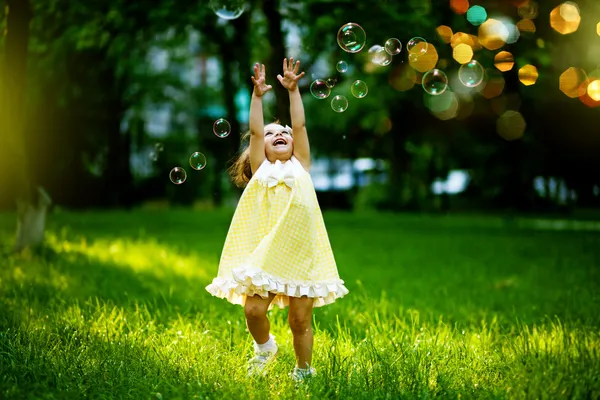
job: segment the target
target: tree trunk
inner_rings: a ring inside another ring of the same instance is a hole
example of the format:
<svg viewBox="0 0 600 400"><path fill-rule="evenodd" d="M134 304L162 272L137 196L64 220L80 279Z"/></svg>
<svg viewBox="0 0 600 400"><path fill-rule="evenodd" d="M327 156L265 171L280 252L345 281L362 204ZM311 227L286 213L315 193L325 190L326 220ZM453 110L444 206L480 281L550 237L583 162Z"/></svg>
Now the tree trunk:
<svg viewBox="0 0 600 400"><path fill-rule="evenodd" d="M287 56L285 52L284 33L282 27L282 14L279 12L280 0L263 0L263 9L268 25L268 37L271 48L270 56L265 63L266 64L268 81L271 81L275 93L276 101L276 112L275 117L279 120L282 125L291 125L291 118L289 115L289 95L287 91L277 80L277 74L283 74L282 61Z"/></svg>
<svg viewBox="0 0 600 400"><path fill-rule="evenodd" d="M44 234L47 209L51 202L50 198L43 189L39 188L34 196L34 183L32 179L28 157L28 144L25 135L26 106L25 99L27 83L27 65L28 57L29 27L33 15L29 1L17 0L7 0L8 13L7 20L7 30L5 40L5 57L2 71L5 84L4 90L0 90L4 95L0 109L4 110L0 123L2 131L6 133L8 138L7 155L8 170L13 175L11 184L17 190L14 194L17 205L17 227L15 247L15 251L21 251L26 248L37 247L42 243Z"/></svg>

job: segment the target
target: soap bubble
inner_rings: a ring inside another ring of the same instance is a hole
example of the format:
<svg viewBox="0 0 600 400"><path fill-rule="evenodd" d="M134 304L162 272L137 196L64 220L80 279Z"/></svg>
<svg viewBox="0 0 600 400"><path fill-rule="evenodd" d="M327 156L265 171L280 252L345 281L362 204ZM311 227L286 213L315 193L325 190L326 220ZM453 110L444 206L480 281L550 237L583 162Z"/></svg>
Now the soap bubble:
<svg viewBox="0 0 600 400"><path fill-rule="evenodd" d="M171 181L175 184L180 184L184 183L187 177L186 171L183 168L179 167L175 167L170 171L169 176Z"/></svg>
<svg viewBox="0 0 600 400"><path fill-rule="evenodd" d="M351 92L354 97L359 98L363 98L367 95L368 91L368 89L367 85L364 81L358 80L357 80L352 84L351 88Z"/></svg>
<svg viewBox="0 0 600 400"><path fill-rule="evenodd" d="M390 38L385 42L384 47L387 53L391 55L396 55L400 53L402 48L402 45L399 39L395 38Z"/></svg>
<svg viewBox="0 0 600 400"><path fill-rule="evenodd" d="M326 82L326 83L329 88L333 88L336 85L337 81L335 78L328 78Z"/></svg>
<svg viewBox="0 0 600 400"><path fill-rule="evenodd" d="M429 94L434 95L440 95L447 89L448 85L448 80L446 74L442 71L438 69L433 69L424 74L422 81L422 86L425 91Z"/></svg>
<svg viewBox="0 0 600 400"><path fill-rule="evenodd" d="M153 151L149 153L149 157L151 161L157 161L158 159L158 153L154 151Z"/></svg>
<svg viewBox="0 0 600 400"><path fill-rule="evenodd" d="M336 68L338 72L343 73L347 72L348 68L348 66L346 62L344 61L340 61L336 64Z"/></svg>
<svg viewBox="0 0 600 400"><path fill-rule="evenodd" d="M153 146L155 147L155 151L158 152L162 152L164 149L164 145L161 143L157 143Z"/></svg>
<svg viewBox="0 0 600 400"><path fill-rule="evenodd" d="M337 35L337 41L339 46L345 51L351 53L356 53L360 51L364 47L366 40L366 34L363 28L359 25L355 23L347 23L340 28Z"/></svg>
<svg viewBox="0 0 600 400"><path fill-rule="evenodd" d="M420 37L415 37L411 39L408 42L406 47L409 54L418 56L422 55L426 53L428 48L428 44L426 40L424 38Z"/></svg>
<svg viewBox="0 0 600 400"><path fill-rule="evenodd" d="M199 152L195 152L190 156L189 161L191 167L196 170L200 170L204 168L206 165L206 159L205 155Z"/></svg>
<svg viewBox="0 0 600 400"><path fill-rule="evenodd" d="M331 92L331 88L327 85L327 82L321 79L316 79L316 80L312 82L310 87L310 91L313 96L318 99L323 99L328 98Z"/></svg>
<svg viewBox="0 0 600 400"><path fill-rule="evenodd" d="M471 60L471 61L461 66L458 73L459 79L464 86L469 87L475 87L482 83L484 76L484 69L479 62L475 60Z"/></svg>
<svg viewBox="0 0 600 400"><path fill-rule="evenodd" d="M216 120L213 125L213 131L215 135L221 138L225 138L229 135L231 131L231 127L230 123L226 120L222 118L221 118L217 120Z"/></svg>
<svg viewBox="0 0 600 400"><path fill-rule="evenodd" d="M241 16L245 9L245 0L210 0L209 6L216 15L221 18L227 20L232 20L237 18Z"/></svg>
<svg viewBox="0 0 600 400"><path fill-rule="evenodd" d="M387 52L385 48L379 45L375 45L370 48L368 52L370 61L375 64L383 66L386 66L390 64L392 60L392 56Z"/></svg>
<svg viewBox="0 0 600 400"><path fill-rule="evenodd" d="M348 105L348 101L346 97L341 95L337 95L332 99L331 104L331 106L333 110L339 113L343 112L347 109Z"/></svg>

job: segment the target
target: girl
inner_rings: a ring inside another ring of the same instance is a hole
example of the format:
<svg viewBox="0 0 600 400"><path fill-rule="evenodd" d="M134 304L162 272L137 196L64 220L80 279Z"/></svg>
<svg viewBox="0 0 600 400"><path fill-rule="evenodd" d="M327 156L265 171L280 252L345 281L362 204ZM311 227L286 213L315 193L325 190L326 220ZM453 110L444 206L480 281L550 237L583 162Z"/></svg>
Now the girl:
<svg viewBox="0 0 600 400"><path fill-rule="evenodd" d="M305 72L298 74L300 61L283 60L283 76L277 75L278 80L289 91L292 128L275 123L264 126L262 98L273 86L265 84L265 66L254 65L254 87L250 108L250 143L230 169L234 182L245 188L233 217L221 256L218 275L206 289L213 295L244 306L247 326L254 340L255 357L249 361L249 374L264 373L265 366L273 359L278 349L266 314L275 304L282 308L289 306L289 320L297 363L291 376L298 381L313 375L316 370L311 366L312 358L313 334L311 325L313 308L328 304L349 293L339 276L312 181L308 171L311 164L310 153L303 106L298 84Z"/></svg>

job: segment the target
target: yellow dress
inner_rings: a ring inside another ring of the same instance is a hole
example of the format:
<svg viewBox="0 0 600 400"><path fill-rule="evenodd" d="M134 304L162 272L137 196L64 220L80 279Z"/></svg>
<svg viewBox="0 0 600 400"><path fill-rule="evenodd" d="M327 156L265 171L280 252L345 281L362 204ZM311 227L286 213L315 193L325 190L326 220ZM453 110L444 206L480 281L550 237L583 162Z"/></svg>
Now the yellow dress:
<svg viewBox="0 0 600 400"><path fill-rule="evenodd" d="M317 199L311 177L296 158L292 158L284 163L265 160L249 182L240 199L231 223L220 260L218 275L206 289L211 294L235 304L245 305L246 296L259 295L266 299L270 292L277 294L269 308L277 305L282 308L289 305L289 296L297 297L306 296L314 298L313 307L319 307L331 303L347 294L348 290L339 276L320 208Z"/></svg>

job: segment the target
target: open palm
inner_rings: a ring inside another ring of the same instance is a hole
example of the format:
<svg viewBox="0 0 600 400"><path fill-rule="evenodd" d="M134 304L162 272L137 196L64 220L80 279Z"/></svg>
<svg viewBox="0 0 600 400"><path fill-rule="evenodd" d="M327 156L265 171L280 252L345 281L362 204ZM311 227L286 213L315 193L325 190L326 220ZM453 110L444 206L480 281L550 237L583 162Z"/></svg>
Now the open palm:
<svg viewBox="0 0 600 400"><path fill-rule="evenodd" d="M266 84L265 71L265 66L266 65L262 64L262 69L257 62L254 66L254 76L251 78L254 85L254 93L258 96L262 96L272 88L272 86Z"/></svg>
<svg viewBox="0 0 600 400"><path fill-rule="evenodd" d="M286 89L291 91L296 89L298 85L298 81L306 74L304 72L298 73L300 65L300 61L298 61L294 64L293 58L289 58L289 63L286 57L283 61L283 75L277 75L277 77L280 82Z"/></svg>

